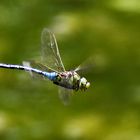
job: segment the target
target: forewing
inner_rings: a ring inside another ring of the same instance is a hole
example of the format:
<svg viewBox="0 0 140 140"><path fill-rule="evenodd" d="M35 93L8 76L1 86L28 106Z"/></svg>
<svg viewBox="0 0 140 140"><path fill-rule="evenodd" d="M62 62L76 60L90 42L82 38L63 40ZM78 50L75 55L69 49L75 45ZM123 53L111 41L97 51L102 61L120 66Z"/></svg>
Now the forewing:
<svg viewBox="0 0 140 140"><path fill-rule="evenodd" d="M75 71L79 73L87 73L91 71L92 71L95 66L95 62L94 62L93 58L89 57L91 58L89 58L86 60L73 71Z"/></svg>
<svg viewBox="0 0 140 140"><path fill-rule="evenodd" d="M42 32L41 39L42 55L42 60L43 64L44 64L48 67L56 71L60 72L65 71L65 69L61 59L60 54L58 49L58 45L57 44L56 39L53 33L46 28L44 28Z"/></svg>

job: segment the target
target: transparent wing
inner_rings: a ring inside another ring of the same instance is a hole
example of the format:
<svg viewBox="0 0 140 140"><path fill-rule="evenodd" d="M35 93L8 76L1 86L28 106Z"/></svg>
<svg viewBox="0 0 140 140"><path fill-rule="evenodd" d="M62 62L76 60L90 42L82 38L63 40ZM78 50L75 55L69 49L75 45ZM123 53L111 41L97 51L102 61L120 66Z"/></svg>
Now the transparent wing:
<svg viewBox="0 0 140 140"><path fill-rule="evenodd" d="M44 28L42 32L41 38L42 54L42 60L43 64L44 64L51 69L54 69L52 70L60 72L65 71L65 69L61 59L57 44L56 39L53 33L46 28Z"/></svg>
<svg viewBox="0 0 140 140"><path fill-rule="evenodd" d="M54 72L55 71L49 68L50 67L45 66L42 64L38 62L34 61L29 61L25 63L28 63L30 67L38 69L44 71L50 72ZM24 60L24 62L25 62L25 61Z"/></svg>
<svg viewBox="0 0 140 140"><path fill-rule="evenodd" d="M23 61L23 66L25 66L37 69L44 71L50 72L54 72L54 71L47 67L37 62L33 61ZM47 79L45 78L44 77L44 76L33 72L29 71L29 73L33 78L42 79Z"/></svg>
<svg viewBox="0 0 140 140"><path fill-rule="evenodd" d="M79 73L87 73L91 71L92 71L95 66L95 64L94 59L90 57L91 58L89 58L86 60L80 65L75 69L73 70Z"/></svg>
<svg viewBox="0 0 140 140"><path fill-rule="evenodd" d="M35 64L34 61L23 61L23 66L34 68L42 70L45 69L40 67L40 66ZM31 78L44 79L44 76L33 72L29 71L29 74L33 77Z"/></svg>
<svg viewBox="0 0 140 140"><path fill-rule="evenodd" d="M42 63L50 69L54 71L61 72L65 71L65 69L61 59L57 43L56 39L53 33L46 28L44 28L42 32L41 38L42 56ZM73 91L63 88L64 87L59 87L59 97L62 101L64 105L68 105L69 103L70 96L72 95L71 92Z"/></svg>
<svg viewBox="0 0 140 140"><path fill-rule="evenodd" d="M72 90L61 87L59 87L59 97L63 103L64 105L68 105L70 102L70 98L72 95L73 90L72 92Z"/></svg>

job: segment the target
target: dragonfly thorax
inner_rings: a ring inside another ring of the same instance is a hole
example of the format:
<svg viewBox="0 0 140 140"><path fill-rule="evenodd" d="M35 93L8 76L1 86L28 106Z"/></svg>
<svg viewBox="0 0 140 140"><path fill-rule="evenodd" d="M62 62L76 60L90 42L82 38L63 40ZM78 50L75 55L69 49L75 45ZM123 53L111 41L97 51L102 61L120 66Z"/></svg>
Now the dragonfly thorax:
<svg viewBox="0 0 140 140"><path fill-rule="evenodd" d="M76 90L76 91L80 89L82 90L86 90L90 85L89 81L88 83L87 81L83 76L82 78L76 73L78 72L72 71L64 71L66 72L59 73L57 76L56 80L53 82L56 84L63 87L71 89Z"/></svg>
<svg viewBox="0 0 140 140"><path fill-rule="evenodd" d="M64 72L58 73L57 77L56 78L53 82L55 82L53 83L63 87L70 89L78 90L79 88L79 84L80 76L74 71L66 71Z"/></svg>

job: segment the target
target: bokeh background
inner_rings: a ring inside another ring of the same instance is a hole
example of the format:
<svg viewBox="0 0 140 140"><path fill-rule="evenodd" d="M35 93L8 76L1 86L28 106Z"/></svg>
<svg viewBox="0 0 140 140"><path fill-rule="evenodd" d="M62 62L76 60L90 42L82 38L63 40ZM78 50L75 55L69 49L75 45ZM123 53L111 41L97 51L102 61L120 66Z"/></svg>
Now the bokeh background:
<svg viewBox="0 0 140 140"><path fill-rule="evenodd" d="M58 96L58 87L49 82L39 79L32 79L27 72L14 70L0 69L0 140L54 140L58 139L65 140L140 140L140 134L140 59L140 0L50 0L0 0L0 63L21 64L23 60L37 59L40 58L40 38L42 29L45 27L49 28L55 33L64 65L69 70L90 59L93 65L88 72L82 73L91 83L91 87L84 93L80 91L74 93L68 106L63 105Z"/></svg>

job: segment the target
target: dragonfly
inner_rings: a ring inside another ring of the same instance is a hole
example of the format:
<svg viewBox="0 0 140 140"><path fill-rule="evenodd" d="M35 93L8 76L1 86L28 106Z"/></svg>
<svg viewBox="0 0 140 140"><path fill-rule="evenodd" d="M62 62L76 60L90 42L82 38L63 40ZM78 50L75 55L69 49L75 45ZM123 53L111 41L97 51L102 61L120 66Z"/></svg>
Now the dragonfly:
<svg viewBox="0 0 140 140"><path fill-rule="evenodd" d="M88 82L86 78L80 76L78 73L79 68L77 68L74 70L66 71L63 63L61 59L57 43L55 36L49 29L45 28L44 28L41 34L41 43L42 63L32 62L23 62L23 65L16 65L10 64L0 63L0 68L14 69L23 70L30 72L34 75L33 76L39 75L44 78L48 79L60 87L59 94L61 99L64 100L68 100L69 97L72 91L77 91L79 90L84 91L89 88L90 84L90 82Z"/></svg>

